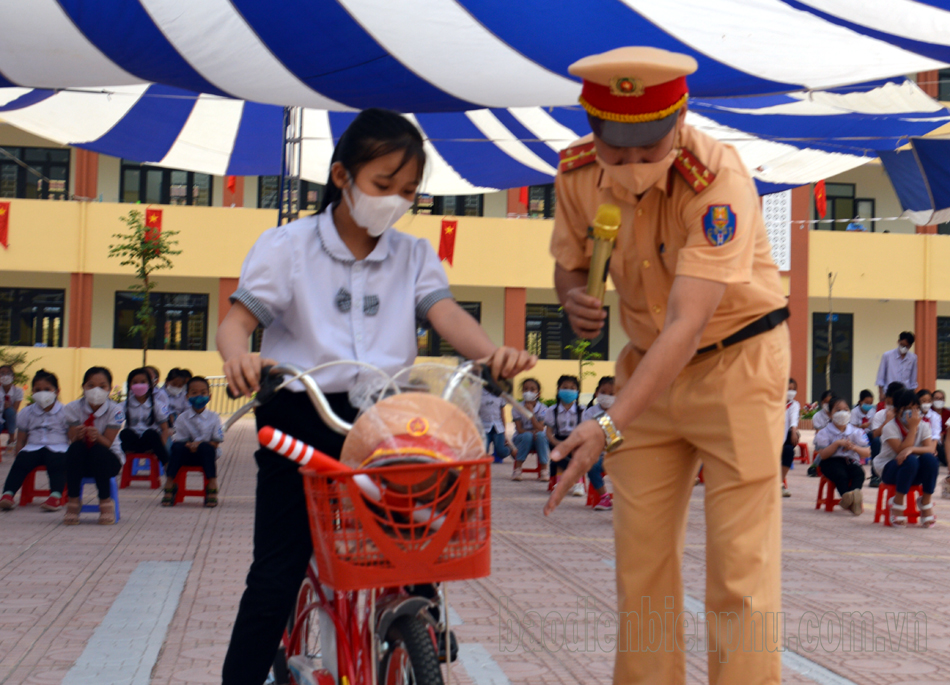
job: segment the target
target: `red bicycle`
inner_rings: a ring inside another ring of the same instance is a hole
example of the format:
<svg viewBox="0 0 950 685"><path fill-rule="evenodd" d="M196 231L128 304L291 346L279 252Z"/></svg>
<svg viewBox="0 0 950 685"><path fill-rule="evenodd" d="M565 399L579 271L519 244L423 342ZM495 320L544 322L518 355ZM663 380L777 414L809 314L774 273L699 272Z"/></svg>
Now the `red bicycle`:
<svg viewBox="0 0 950 685"><path fill-rule="evenodd" d="M381 399L366 406L352 426L334 414L310 373L286 364L273 367L257 398L229 421L229 425L251 406L257 406L291 383L301 382L324 422L347 437L339 462L282 432L263 427L258 436L263 445L300 463L306 493L314 553L274 666L275 680L295 685L444 684L440 661L446 663L446 679L451 680L451 662L455 656L445 611L447 603L444 581L479 578L490 574L490 464L476 420L481 387L494 385L486 371L476 376L473 362L453 368L433 364L412 367L376 393Z"/></svg>

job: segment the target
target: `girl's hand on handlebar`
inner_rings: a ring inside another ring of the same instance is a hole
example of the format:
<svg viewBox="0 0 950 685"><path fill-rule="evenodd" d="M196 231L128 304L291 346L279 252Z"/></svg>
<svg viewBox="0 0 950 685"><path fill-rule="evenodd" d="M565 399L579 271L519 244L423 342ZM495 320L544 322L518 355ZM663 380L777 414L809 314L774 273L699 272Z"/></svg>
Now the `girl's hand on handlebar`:
<svg viewBox="0 0 950 685"><path fill-rule="evenodd" d="M243 353L230 358L224 363L224 372L229 388L236 394L249 397L260 389L261 371L262 367L276 364L274 360L262 359L259 354Z"/></svg>
<svg viewBox="0 0 950 685"><path fill-rule="evenodd" d="M513 378L518 374L535 366L537 362L537 357L523 350L518 350L511 347L502 346L496 349L490 356L479 361L489 366L495 379L508 379Z"/></svg>

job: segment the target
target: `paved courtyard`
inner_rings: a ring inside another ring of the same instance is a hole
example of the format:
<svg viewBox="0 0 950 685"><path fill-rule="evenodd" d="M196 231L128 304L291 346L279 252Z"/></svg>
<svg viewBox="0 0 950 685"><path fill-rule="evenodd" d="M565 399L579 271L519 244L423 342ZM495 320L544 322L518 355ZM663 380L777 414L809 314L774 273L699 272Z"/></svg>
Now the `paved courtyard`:
<svg viewBox="0 0 950 685"><path fill-rule="evenodd" d="M60 514L42 513L37 503L0 516L0 684L146 683L174 685L217 682L250 557L254 485L253 424L244 420L229 435L220 465L222 502L216 510L204 509L197 498L169 510L159 507L160 492L138 483L120 493L121 522L111 528L94 525L96 514L86 514L79 528L62 527ZM875 492L865 487L866 513L857 519L842 511L827 513L813 509L817 484L800 465L790 473L791 498L784 500L784 605L786 634L804 640L784 655L784 683L944 684L950 681L950 501L937 499L938 524L933 530L884 528L872 523ZM494 466L493 573L489 578L451 584L448 592L463 658L452 669L453 682L498 685L509 683L610 683L613 657L605 651L529 650L508 640L527 611L567 617L585 597L587 611L600 612L615 606L612 514L585 509L583 498L569 498L552 518L540 514L546 485L529 479L518 484L508 480L510 465ZM704 523L701 485L692 497L685 558L687 610L701 612L704 587ZM874 634L861 653L851 649L849 630L839 635L840 616L846 612L872 612ZM688 655L688 682L706 683L706 654L696 650ZM0 476L5 478L11 459L3 459ZM818 621L825 632L818 642Z"/></svg>

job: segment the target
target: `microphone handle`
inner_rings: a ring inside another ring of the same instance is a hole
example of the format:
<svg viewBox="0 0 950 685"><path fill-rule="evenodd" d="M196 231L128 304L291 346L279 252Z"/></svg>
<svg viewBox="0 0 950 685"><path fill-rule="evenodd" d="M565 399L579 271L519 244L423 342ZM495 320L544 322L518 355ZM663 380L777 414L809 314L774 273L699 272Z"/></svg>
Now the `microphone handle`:
<svg viewBox="0 0 950 685"><path fill-rule="evenodd" d="M606 289L606 283L611 255L615 245L615 239L593 238L593 250L588 275L587 294L594 297L603 302Z"/></svg>

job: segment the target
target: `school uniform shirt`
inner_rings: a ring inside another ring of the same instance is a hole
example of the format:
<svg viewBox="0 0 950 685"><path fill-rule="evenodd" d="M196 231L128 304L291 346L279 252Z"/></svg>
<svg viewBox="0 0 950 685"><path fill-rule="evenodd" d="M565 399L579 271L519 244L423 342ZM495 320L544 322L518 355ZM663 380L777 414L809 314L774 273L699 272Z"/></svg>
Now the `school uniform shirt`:
<svg viewBox="0 0 950 685"><path fill-rule="evenodd" d="M533 424L519 413L512 411L512 417L520 432L530 432L534 433ZM535 402L534 409L528 411L532 411L537 420L544 424L546 413L548 408L539 400ZM518 404L524 408L529 409L524 401Z"/></svg>
<svg viewBox="0 0 950 685"><path fill-rule="evenodd" d="M932 409L922 416L922 420L926 420L931 426L931 435L935 440L939 441L939 436L941 435L942 427L942 422L940 414L939 414Z"/></svg>
<svg viewBox="0 0 950 685"><path fill-rule="evenodd" d="M490 393L483 388L479 412L479 416L482 422L483 428L485 433L489 432L494 428L497 433L505 434L505 425L502 419L501 411L505 404L505 400Z"/></svg>
<svg viewBox="0 0 950 685"><path fill-rule="evenodd" d="M161 431L160 424L166 422L169 416L169 409L167 403L163 401L160 394L155 393L150 401L147 397L141 404L135 396L129 396L126 406L127 410L127 427L140 436L147 430ZM150 415L154 417L153 422L149 420Z"/></svg>
<svg viewBox="0 0 950 685"><path fill-rule="evenodd" d="M583 411L581 419L582 421L595 420L605 413L605 410L600 405L595 403Z"/></svg>
<svg viewBox="0 0 950 685"><path fill-rule="evenodd" d="M875 413L871 423L871 430L877 430L883 427L887 420L887 414L888 408L885 404L884 408L879 410Z"/></svg>
<svg viewBox="0 0 950 685"><path fill-rule="evenodd" d="M224 437L221 420L218 414L207 409L199 413L190 407L179 415L176 421L176 426L175 442L223 442Z"/></svg>
<svg viewBox="0 0 950 685"><path fill-rule="evenodd" d="M187 395L187 390L182 387L182 392L177 395L173 395L169 393L167 388L162 388L162 391L167 399L170 412L177 416L188 410L190 406Z"/></svg>
<svg viewBox="0 0 950 685"><path fill-rule="evenodd" d="M801 413L801 404L796 400L786 401L785 420L785 431L786 441L790 429L799 425Z"/></svg>
<svg viewBox="0 0 950 685"><path fill-rule="evenodd" d="M68 450L68 439L67 434L68 426L64 406L57 400L49 411L45 411L36 404L29 405L19 412L17 420L18 431L24 431L28 432L27 441L21 451L34 451L42 448L46 448L53 452L64 453Z"/></svg>
<svg viewBox="0 0 950 685"><path fill-rule="evenodd" d="M856 427L860 428L866 431L872 429L872 421L876 413L875 409L873 407L869 412L865 413L862 411L859 404L852 409L850 423Z"/></svg>
<svg viewBox="0 0 950 685"><path fill-rule="evenodd" d="M6 408L7 404L11 407L24 399L24 390L19 386L12 384L9 390L5 389L0 386L0 391L3 395L3 404L0 408L0 410Z"/></svg>
<svg viewBox="0 0 950 685"><path fill-rule="evenodd" d="M357 261L338 234L330 210L265 231L250 250L242 267L238 290L229 298L246 306L264 328L260 356L309 368L336 360L355 360L371 364L390 374L412 365L417 354L417 321L425 321L431 307L441 300L453 298L444 269L427 239L411 236L391 228L382 233L374 249L366 258ZM352 365L338 365L316 372L313 376L324 392L346 392L362 377L369 379L371 372Z"/></svg>
<svg viewBox="0 0 950 685"><path fill-rule="evenodd" d="M867 434L859 428L849 423L841 430L831 422L815 435L815 452L822 450L839 440L846 439L861 447L868 447ZM860 463L860 457L856 452L839 447L832 456L845 458L855 463Z"/></svg>
<svg viewBox="0 0 950 685"><path fill-rule="evenodd" d="M582 419L583 413L576 401L569 407L565 407L560 401L558 403L548 408L545 418L545 424L550 427L556 438L560 440L566 439Z"/></svg>
<svg viewBox="0 0 950 685"><path fill-rule="evenodd" d="M123 405L108 399L93 413L92 409L84 397L65 405L65 413L68 426L72 427L85 425L91 413L94 417L93 425L101 435L111 428L120 429L125 421L125 411ZM117 456L121 464L125 464L125 454L121 447L121 443L117 434L110 447L110 451Z"/></svg>
<svg viewBox="0 0 950 685"><path fill-rule="evenodd" d="M883 473L884 466L891 461L895 459L897 455L887 441L895 439L902 443L904 438L900 427L896 418L885 424L882 430L881 438L882 444L880 453L874 458L873 463L874 468L878 474ZM914 447L920 446L925 441L931 439L932 436L929 422L921 420L915 438Z"/></svg>
<svg viewBox="0 0 950 685"><path fill-rule="evenodd" d="M831 418L825 410L821 409L812 417L813 427L817 432L831 423Z"/></svg>

